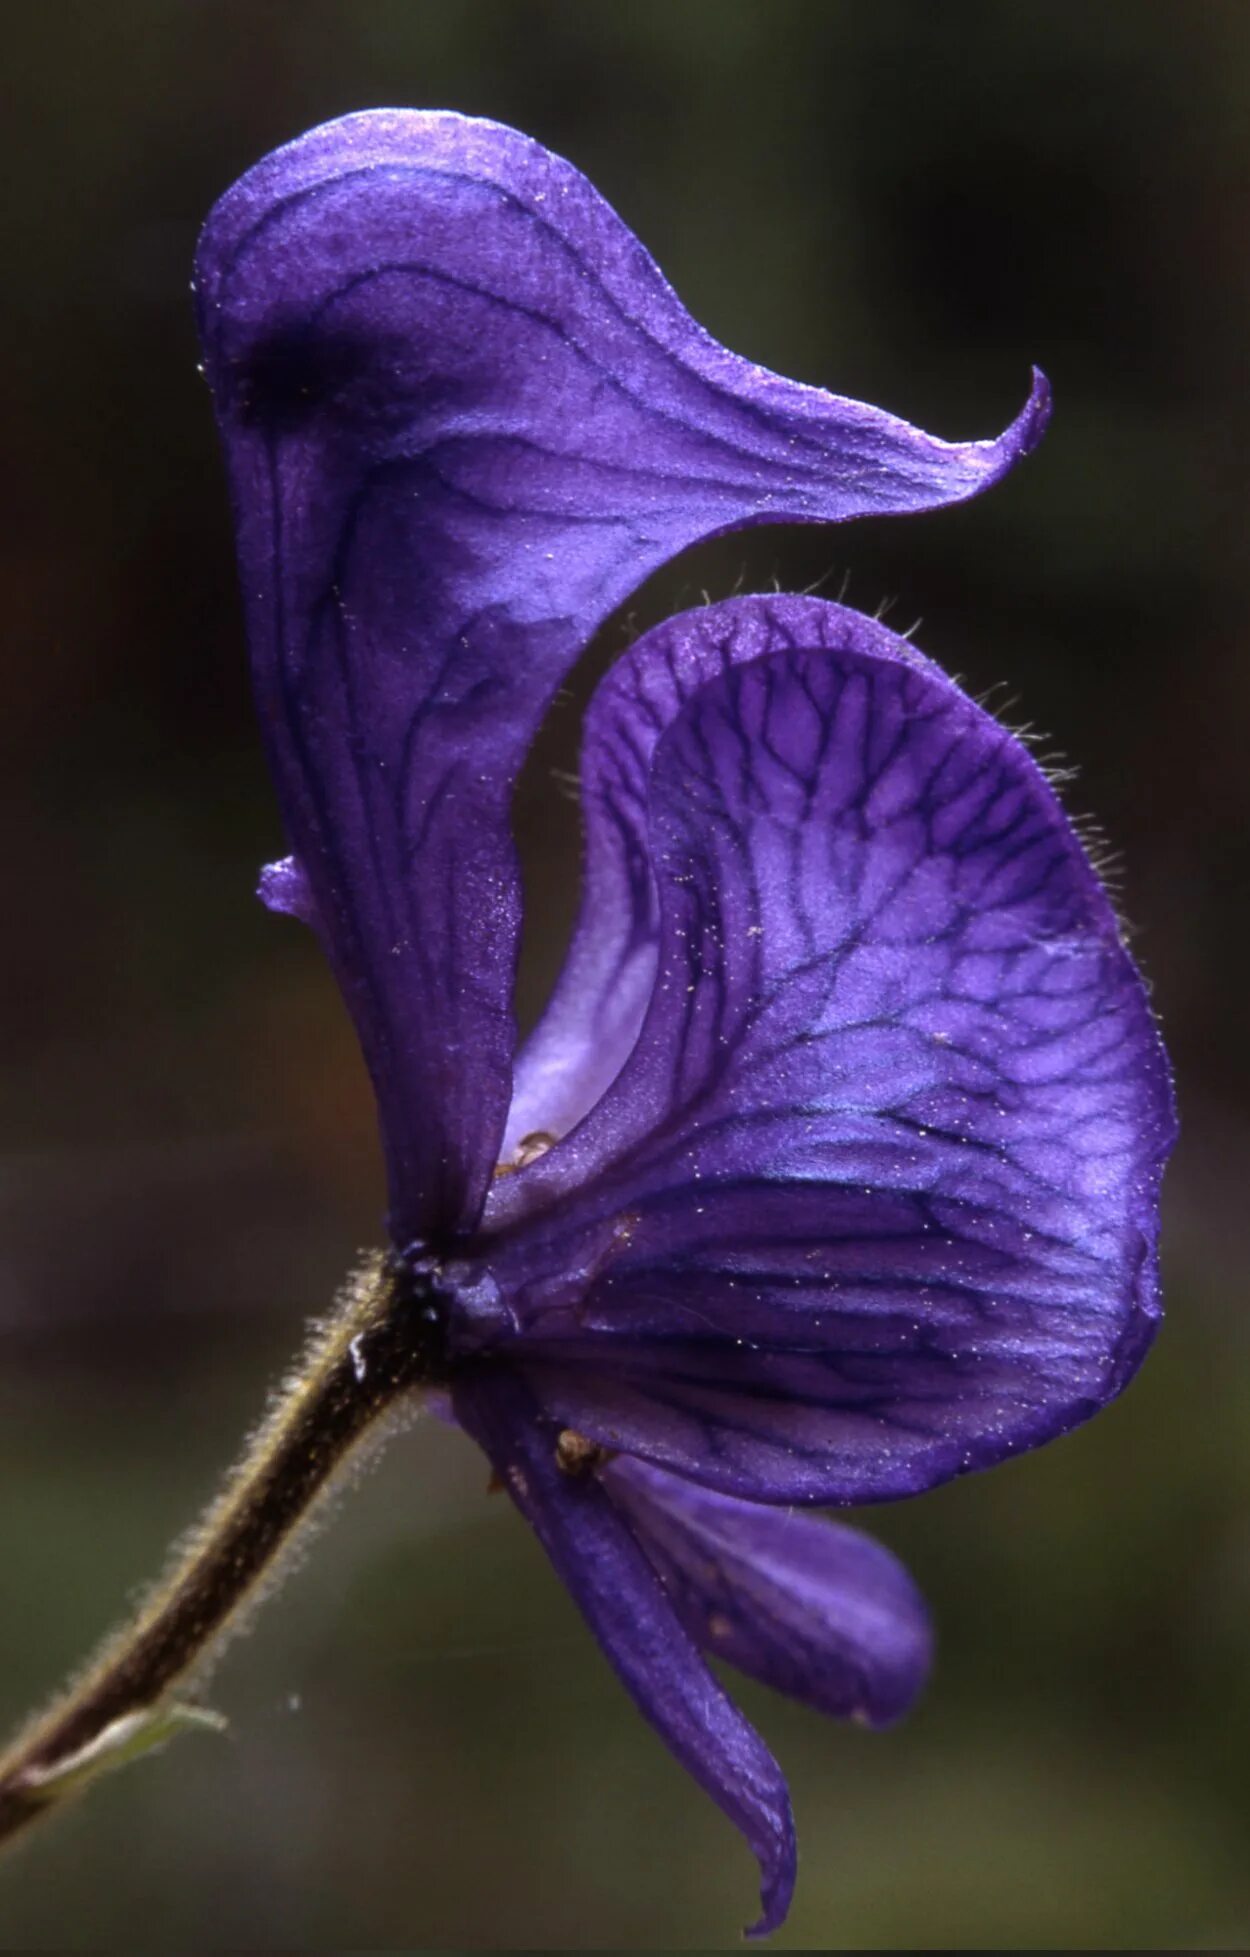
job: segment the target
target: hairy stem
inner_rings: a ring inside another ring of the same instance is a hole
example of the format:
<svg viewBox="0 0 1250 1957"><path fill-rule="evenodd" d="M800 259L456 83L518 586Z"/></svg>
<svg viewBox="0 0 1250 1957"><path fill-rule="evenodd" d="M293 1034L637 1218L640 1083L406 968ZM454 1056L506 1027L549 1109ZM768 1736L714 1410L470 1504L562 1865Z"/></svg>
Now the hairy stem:
<svg viewBox="0 0 1250 1957"><path fill-rule="evenodd" d="M218 1722L173 1698L174 1690L205 1671L277 1568L298 1529L360 1441L401 1398L433 1377L439 1332L431 1296L400 1276L389 1258L372 1255L346 1287L332 1318L320 1330L220 1493L129 1624L113 1635L86 1670L47 1711L28 1724L0 1760L0 1844L10 1839L111 1765L119 1764L185 1725Z"/></svg>

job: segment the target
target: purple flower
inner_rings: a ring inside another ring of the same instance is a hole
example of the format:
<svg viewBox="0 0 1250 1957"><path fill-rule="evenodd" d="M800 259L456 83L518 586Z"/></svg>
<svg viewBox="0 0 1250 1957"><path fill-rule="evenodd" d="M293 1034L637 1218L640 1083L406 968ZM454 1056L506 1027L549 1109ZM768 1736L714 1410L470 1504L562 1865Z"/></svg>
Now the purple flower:
<svg viewBox="0 0 1250 1957"><path fill-rule="evenodd" d="M542 1021L515 1059L512 996L522 906L508 804L529 744L555 690L601 620L659 565L695 540L745 524L925 510L992 484L1040 438L1049 402L1040 376L1021 416L997 441L948 445L876 409L786 381L725 352L694 324L632 235L572 168L509 129L452 115L386 111L319 128L251 170L210 216L196 272L203 341L230 467L257 697L293 856L264 872L262 895L315 926L350 1006L377 1092L389 1175L391 1238L457 1420L483 1445L643 1712L749 1840L762 1866L764 1932L781 1922L794 1884L794 1834L781 1771L706 1666L708 1651L827 1711L885 1723L907 1709L928 1666L928 1623L913 1584L883 1548L794 1508L909 1495L1063 1432L1121 1390L1156 1329L1157 1184L1173 1130L1166 1060L1108 900L1046 781L1021 745L913 648L872 620L813 598L747 597L677 617L640 640L598 689L584 733L585 892L565 968Z"/></svg>

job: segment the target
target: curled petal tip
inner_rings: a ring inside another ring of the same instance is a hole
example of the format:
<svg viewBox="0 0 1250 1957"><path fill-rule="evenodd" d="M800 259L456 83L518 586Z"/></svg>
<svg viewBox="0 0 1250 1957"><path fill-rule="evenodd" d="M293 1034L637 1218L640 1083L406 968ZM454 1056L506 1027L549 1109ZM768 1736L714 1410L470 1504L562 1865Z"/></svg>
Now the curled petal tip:
<svg viewBox="0 0 1250 1957"><path fill-rule="evenodd" d="M1040 369L1033 366L1030 392L1022 409L1013 421L994 442L988 445L992 452L993 462L985 484L988 488L1038 447L1049 425L1054 401L1048 379Z"/></svg>
<svg viewBox="0 0 1250 1957"><path fill-rule="evenodd" d="M985 473L966 494L978 494L997 483L1038 447L1049 425L1053 404L1050 384L1044 373L1036 366L1032 368L1032 381L1028 396L1019 413L997 438L973 446L980 449Z"/></svg>
<svg viewBox="0 0 1250 1957"><path fill-rule="evenodd" d="M1053 408L1053 396L1049 381L1040 368L1033 366L1032 371L1032 384L1028 399L1013 427L1017 442L1017 453L1022 456L1029 454L1038 446L1049 425Z"/></svg>
<svg viewBox="0 0 1250 1957"><path fill-rule="evenodd" d="M1050 382L1039 368L1033 366L1030 390L1022 409L997 438L970 445L963 453L978 452L983 473L965 490L965 495L978 495L999 482L1038 447L1049 425L1053 404Z"/></svg>
<svg viewBox="0 0 1250 1957"><path fill-rule="evenodd" d="M757 1920L743 1929L744 1940L755 1942L769 1937L783 1925L790 1910L797 1873L797 1849L791 1820L787 1838L779 1845L775 1863L768 1865L761 1862L761 1914Z"/></svg>

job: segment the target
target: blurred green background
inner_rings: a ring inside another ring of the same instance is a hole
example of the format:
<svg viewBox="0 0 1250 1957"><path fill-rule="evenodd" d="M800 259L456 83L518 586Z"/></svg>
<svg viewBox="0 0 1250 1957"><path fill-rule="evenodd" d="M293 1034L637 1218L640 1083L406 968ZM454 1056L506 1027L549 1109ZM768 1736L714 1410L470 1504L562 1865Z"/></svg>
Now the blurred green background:
<svg viewBox="0 0 1250 1957"><path fill-rule="evenodd" d="M1022 400L1032 359L1053 378L1057 417L1042 451L988 500L920 519L746 535L694 552L639 594L634 624L739 584L821 588L890 615L977 692L995 685L1083 771L1068 804L1096 814L1123 857L1122 896L1177 1062L1186 1138L1168 1187L1168 1328L1130 1394L1093 1426L1030 1458L868 1519L909 1561L934 1605L941 1658L922 1709L889 1736L839 1728L755 1689L740 1694L792 1775L804 1858L786 1945L1235 1946L1250 1941L1250 1351L1249 1054L1244 923L1250 878L1250 614L1246 585L1250 155L1250 8L1243 1L779 0L49 0L5 9L3 484L5 902L0 1270L0 1716L15 1719L87 1650L194 1512L357 1247L378 1238L382 1188L368 1092L346 1021L310 936L253 902L254 869L281 844L250 713L223 484L186 293L195 229L216 194L264 151L321 119L370 104L449 106L510 120L575 160L646 240L697 317L740 353L959 437L996 433ZM0 1939L16 1946L680 1947L733 1943L755 1900L747 1852L635 1716L520 1523L463 1439L429 1420L398 1439L215 1682L231 1735L182 1740L32 1840L0 1874ZM534 1014L576 891L576 826L551 770L573 757L577 701L558 709L518 798L532 893L523 1010ZM601 665L630 629L614 620L595 652Z"/></svg>

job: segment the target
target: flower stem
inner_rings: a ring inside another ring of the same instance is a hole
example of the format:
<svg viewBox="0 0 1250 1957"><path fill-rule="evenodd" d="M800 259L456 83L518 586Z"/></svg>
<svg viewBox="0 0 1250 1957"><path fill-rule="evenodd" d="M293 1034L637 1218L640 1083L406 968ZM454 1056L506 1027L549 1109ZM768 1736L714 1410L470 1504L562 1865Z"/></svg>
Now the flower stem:
<svg viewBox="0 0 1250 1957"><path fill-rule="evenodd" d="M209 1712L174 1700L175 1689L201 1677L272 1581L297 1532L357 1445L397 1403L436 1374L439 1325L430 1295L403 1278L392 1260L379 1253L370 1256L346 1286L330 1319L322 1326L202 1521L174 1551L169 1567L130 1622L108 1640L98 1656L51 1707L25 1727L0 1761L0 1843L9 1840L106 1770L157 1744L185 1726L222 1724Z"/></svg>

